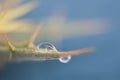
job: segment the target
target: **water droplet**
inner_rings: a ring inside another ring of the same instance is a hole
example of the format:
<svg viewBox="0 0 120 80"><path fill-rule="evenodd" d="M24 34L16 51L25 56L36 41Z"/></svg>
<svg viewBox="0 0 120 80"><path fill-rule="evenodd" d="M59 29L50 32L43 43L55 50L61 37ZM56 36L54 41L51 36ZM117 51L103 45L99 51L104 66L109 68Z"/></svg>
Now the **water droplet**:
<svg viewBox="0 0 120 80"><path fill-rule="evenodd" d="M38 45L39 50L40 49L44 49L51 50L56 50L55 46L52 44L48 42L44 42Z"/></svg>
<svg viewBox="0 0 120 80"><path fill-rule="evenodd" d="M63 63L67 63L71 60L71 56L67 56L67 57L60 58L59 61Z"/></svg>

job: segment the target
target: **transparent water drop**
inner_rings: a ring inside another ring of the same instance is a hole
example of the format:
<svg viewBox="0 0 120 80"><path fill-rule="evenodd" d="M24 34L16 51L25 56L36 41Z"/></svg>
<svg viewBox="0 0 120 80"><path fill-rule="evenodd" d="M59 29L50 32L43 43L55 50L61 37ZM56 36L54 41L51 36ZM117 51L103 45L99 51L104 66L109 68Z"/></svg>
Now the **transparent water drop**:
<svg viewBox="0 0 120 80"><path fill-rule="evenodd" d="M59 61L63 63L67 63L71 60L71 56L66 56L68 57L59 58Z"/></svg>
<svg viewBox="0 0 120 80"><path fill-rule="evenodd" d="M48 42L44 42L38 45L39 50L40 49L44 49L51 50L56 50L55 46L52 44Z"/></svg>

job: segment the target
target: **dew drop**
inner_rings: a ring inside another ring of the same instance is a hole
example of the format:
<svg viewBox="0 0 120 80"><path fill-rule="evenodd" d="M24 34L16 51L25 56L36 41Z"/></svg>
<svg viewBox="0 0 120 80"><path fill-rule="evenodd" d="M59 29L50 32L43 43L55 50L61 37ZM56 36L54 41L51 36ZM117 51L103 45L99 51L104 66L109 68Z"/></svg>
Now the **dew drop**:
<svg viewBox="0 0 120 80"><path fill-rule="evenodd" d="M71 56L66 56L68 57L59 58L59 61L63 63L67 63L71 60Z"/></svg>
<svg viewBox="0 0 120 80"><path fill-rule="evenodd" d="M44 49L51 50L56 50L55 46L52 44L48 42L44 42L38 45L39 50L40 49Z"/></svg>

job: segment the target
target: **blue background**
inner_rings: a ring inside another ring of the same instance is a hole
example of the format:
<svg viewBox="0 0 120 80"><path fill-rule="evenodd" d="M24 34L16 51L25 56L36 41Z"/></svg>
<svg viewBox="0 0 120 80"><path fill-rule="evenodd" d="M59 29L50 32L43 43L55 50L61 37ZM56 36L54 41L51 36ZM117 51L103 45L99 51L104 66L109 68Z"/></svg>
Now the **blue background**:
<svg viewBox="0 0 120 80"><path fill-rule="evenodd" d="M34 62L10 63L8 63L4 69L0 71L0 80L64 80L92 80L120 80L120 34L119 36L120 32L119 33L120 27L120 1L118 0L40 0L38 4L40 4L38 7L29 14L28 14L23 17L29 17L33 18L36 22L43 19L48 16L52 13L56 6L61 6L66 8L67 12L67 19L72 20L84 19L104 17L106 17L112 19L110 29L111 27L111 32L107 33L103 35L92 36L84 37L79 37L69 38L63 39L62 44L61 50L65 51L70 50L76 49L89 46L94 45L97 47L95 51L91 53L73 57L71 61L67 64L60 63L59 61L48 61L38 62L40 61Z"/></svg>

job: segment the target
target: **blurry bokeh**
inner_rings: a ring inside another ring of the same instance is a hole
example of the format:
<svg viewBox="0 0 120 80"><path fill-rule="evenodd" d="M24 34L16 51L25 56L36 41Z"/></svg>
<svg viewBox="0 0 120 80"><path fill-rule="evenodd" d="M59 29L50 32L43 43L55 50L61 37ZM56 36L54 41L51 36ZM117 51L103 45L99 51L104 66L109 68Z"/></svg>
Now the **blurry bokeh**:
<svg viewBox="0 0 120 80"><path fill-rule="evenodd" d="M2 70L0 70L0 80L50 80L54 79L61 80L65 79L66 80L74 80L72 79L81 80L119 80L120 78L119 73L120 75L120 62L119 64L120 58L120 49L119 51L120 45L120 39L119 35L120 25L119 20L120 22L120 15L119 17L120 12L119 10L120 4L119 6L120 1L118 0L0 0L0 38L0 43L5 43L2 39L2 34L7 33L9 37L12 42L21 42L28 39L34 31L36 27L38 27L40 23L42 25L38 36L35 42L34 42L36 45L42 42L47 41L53 43L59 51L67 51L71 50L78 49L85 47L95 46L96 50L95 51L90 53L72 57L71 61L69 63L65 64L61 63L57 60L53 61L40 61L34 62L36 61L24 62L14 62L6 64Z"/></svg>

